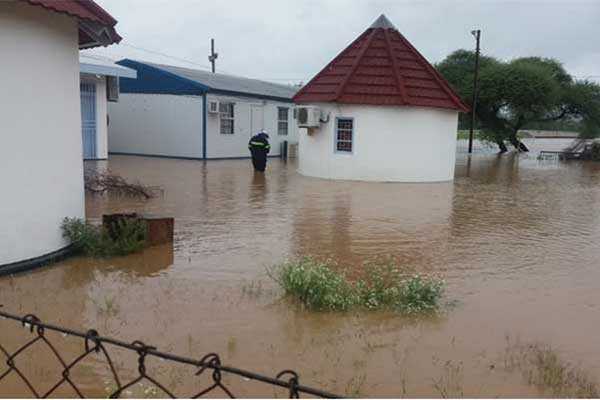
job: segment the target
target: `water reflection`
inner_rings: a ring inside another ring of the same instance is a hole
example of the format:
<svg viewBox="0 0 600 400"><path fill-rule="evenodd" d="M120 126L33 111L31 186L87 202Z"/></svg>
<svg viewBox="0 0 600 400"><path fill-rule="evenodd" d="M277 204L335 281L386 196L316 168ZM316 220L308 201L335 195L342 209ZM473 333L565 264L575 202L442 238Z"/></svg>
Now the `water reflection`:
<svg viewBox="0 0 600 400"><path fill-rule="evenodd" d="M359 266L366 262L381 258L393 258L402 265L421 266L427 268L433 242L437 247L446 245L448 237L448 222L452 211L453 188L452 183L430 184L384 184L337 182L328 182L317 180L311 180L309 190L305 190L299 200L303 206L294 215L292 241L295 255L325 255L336 259L345 264ZM317 185L327 185L327 191L320 193L317 199L315 195Z"/></svg>

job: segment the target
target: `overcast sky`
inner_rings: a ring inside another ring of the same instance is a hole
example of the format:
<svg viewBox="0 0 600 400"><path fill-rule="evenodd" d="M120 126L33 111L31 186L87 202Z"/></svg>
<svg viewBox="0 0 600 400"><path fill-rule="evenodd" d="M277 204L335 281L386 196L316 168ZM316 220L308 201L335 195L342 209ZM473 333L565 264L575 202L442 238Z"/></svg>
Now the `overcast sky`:
<svg viewBox="0 0 600 400"><path fill-rule="evenodd" d="M389 18L403 35L431 62L438 62L455 49L475 47L470 31L476 28L482 29L482 53L504 59L525 56L553 57L563 62L568 71L580 78L592 77L600 83L600 1L484 1L322 0L227 0L95 0L119 21L116 29L124 38L122 44L90 51L116 59L125 57L202 69L209 68L210 37L214 37L218 54L217 72L221 72L284 83L308 80L383 13ZM185 59L200 65L189 64ZM167 57L152 52L165 53ZM142 48L153 52L135 49Z"/></svg>

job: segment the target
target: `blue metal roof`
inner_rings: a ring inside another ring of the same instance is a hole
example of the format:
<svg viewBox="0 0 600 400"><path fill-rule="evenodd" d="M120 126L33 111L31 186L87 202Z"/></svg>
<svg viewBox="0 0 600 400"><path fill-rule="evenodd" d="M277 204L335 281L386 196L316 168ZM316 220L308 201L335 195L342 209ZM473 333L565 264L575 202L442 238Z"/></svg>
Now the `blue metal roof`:
<svg viewBox="0 0 600 400"><path fill-rule="evenodd" d="M121 93L158 93L181 94L202 94L206 92L229 95L235 95L290 102L297 89L293 87L254 79L185 68L126 59L116 63L138 70L138 80L121 79Z"/></svg>
<svg viewBox="0 0 600 400"><path fill-rule="evenodd" d="M188 79L184 78L148 64L126 59L117 62L117 64L137 70L137 79L120 78L120 93L139 93L162 94L197 95L202 95L208 91L209 87Z"/></svg>

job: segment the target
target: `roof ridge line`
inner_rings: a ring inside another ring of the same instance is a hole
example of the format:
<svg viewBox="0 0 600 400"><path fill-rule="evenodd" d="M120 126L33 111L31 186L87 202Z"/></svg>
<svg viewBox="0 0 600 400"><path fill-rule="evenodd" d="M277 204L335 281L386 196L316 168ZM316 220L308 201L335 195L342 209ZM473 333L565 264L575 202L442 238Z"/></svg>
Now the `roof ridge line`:
<svg viewBox="0 0 600 400"><path fill-rule="evenodd" d="M334 95L334 100L337 100L341 94L341 93L347 84L354 73L366 51L367 51L375 36L376 29L369 28L371 31L366 39L366 43L361 47L353 63L349 72L347 73L339 87L337 89Z"/></svg>
<svg viewBox="0 0 600 400"><path fill-rule="evenodd" d="M392 50L392 46L388 31L384 29L384 36L387 46L387 50L392 63L393 73L393 77L394 75L397 85L397 87L404 102L404 103L408 104L408 96L405 84L404 79L400 74L396 59L394 55Z"/></svg>
<svg viewBox="0 0 600 400"><path fill-rule="evenodd" d="M217 72L213 73L207 70L184 67L176 65L164 64L142 61L140 60L139 62L152 65L158 68L164 67L184 69L194 72L200 72L205 73L211 75L216 75L224 77L232 78L236 78L246 80L250 80L282 87L283 88L287 88L292 87L292 85L288 85L256 78L245 77L240 75L221 73Z"/></svg>

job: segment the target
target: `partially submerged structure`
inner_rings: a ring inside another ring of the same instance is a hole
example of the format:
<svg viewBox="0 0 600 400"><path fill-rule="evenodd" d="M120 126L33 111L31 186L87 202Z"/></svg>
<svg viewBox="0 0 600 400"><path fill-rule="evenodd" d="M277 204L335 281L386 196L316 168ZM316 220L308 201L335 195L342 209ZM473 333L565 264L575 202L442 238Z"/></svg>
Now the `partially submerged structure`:
<svg viewBox="0 0 600 400"><path fill-rule="evenodd" d="M305 175L324 178L375 181L424 182L453 180L458 112L468 112L468 109L436 70L408 41L385 16L381 15L372 25L334 59L293 97L298 105L298 125L303 128L299 135L299 171Z"/></svg>
<svg viewBox="0 0 600 400"><path fill-rule="evenodd" d="M109 45L121 40L114 27L118 22L91 0L58 1L46 0L10 0L0 2L0 50L3 55L0 79L0 103L3 109L2 142L0 149L0 180L2 184L2 206L0 212L0 272L17 271L61 254L67 245L59 228L64 217L84 217L84 197L79 77L79 49ZM43 73L33 72L41 65Z"/></svg>
<svg viewBox="0 0 600 400"><path fill-rule="evenodd" d="M297 128L294 122L292 97L297 90L293 87L252 79L179 67L125 59L117 63L137 71L137 79L120 78L121 92L120 101L109 106L110 125L109 130L109 153L200 159L212 159L249 157L247 145L251 136L264 129L269 133L272 147L271 155L278 155L283 141L291 143L297 142Z"/></svg>
<svg viewBox="0 0 600 400"><path fill-rule="evenodd" d="M87 160L100 160L107 159L108 153L108 126L110 122L108 115L108 102L118 102L119 94L119 77L125 77L135 79L137 75L135 70L118 65L107 59L82 53L80 57L80 87L83 152L83 158Z"/></svg>

